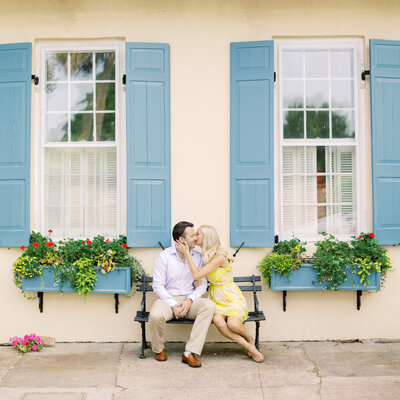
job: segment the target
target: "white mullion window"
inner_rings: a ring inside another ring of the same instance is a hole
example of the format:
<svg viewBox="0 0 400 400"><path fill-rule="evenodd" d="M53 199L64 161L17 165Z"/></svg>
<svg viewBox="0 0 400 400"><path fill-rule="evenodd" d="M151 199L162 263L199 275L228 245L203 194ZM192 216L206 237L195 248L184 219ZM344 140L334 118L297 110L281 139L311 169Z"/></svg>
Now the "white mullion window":
<svg viewBox="0 0 400 400"><path fill-rule="evenodd" d="M362 106L358 92L360 90L359 75L362 65L362 39L331 39L283 40L276 41L276 50L279 81L278 83L277 144L277 187L276 209L279 223L278 232L283 239L294 236L317 241L322 233L331 233L340 238L349 238L364 228L360 216L365 214L365 204L360 198L360 182L362 178L359 165L364 165L364 156L359 150L362 137L361 124L358 120Z"/></svg>
<svg viewBox="0 0 400 400"><path fill-rule="evenodd" d="M70 237L81 238L91 237L101 234L108 237L115 237L122 233L126 225L121 219L125 214L121 191L124 191L124 152L118 148L125 143L123 125L118 121L122 118L124 104L120 85L121 77L121 62L124 45L121 41L103 41L39 43L38 48L38 69L41 73L39 122L38 129L41 133L40 150L41 157L37 164L40 175L40 222L38 227L43 233L52 228L56 238Z"/></svg>

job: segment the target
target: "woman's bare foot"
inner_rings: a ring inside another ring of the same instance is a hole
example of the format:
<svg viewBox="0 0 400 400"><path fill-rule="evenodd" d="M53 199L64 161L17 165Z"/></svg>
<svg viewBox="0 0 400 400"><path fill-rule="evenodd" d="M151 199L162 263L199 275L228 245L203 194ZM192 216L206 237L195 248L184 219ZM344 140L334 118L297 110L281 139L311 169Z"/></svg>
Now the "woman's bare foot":
<svg viewBox="0 0 400 400"><path fill-rule="evenodd" d="M248 352L248 356L254 360L252 361L258 362L256 363L261 363L264 359L264 358L263 354L258 351L254 345L252 345Z"/></svg>

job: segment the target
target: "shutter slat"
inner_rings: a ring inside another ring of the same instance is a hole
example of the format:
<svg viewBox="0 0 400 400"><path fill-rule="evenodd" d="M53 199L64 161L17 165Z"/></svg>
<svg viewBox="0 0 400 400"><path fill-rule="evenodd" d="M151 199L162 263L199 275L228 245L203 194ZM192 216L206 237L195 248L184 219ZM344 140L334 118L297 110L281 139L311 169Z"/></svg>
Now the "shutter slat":
<svg viewBox="0 0 400 400"><path fill-rule="evenodd" d="M380 244L400 244L400 134L400 41L370 40L371 102L372 164L373 192L373 229L376 238Z"/></svg>
<svg viewBox="0 0 400 400"><path fill-rule="evenodd" d="M19 247L23 245L28 246L30 233L30 129L31 85L31 43L0 45L0 182L0 247Z"/></svg>
<svg viewBox="0 0 400 400"><path fill-rule="evenodd" d="M126 91L127 95L127 244L132 247L158 247L160 241L165 247L170 245L171 214L170 185L170 73L169 44L135 43L127 43Z"/></svg>
<svg viewBox="0 0 400 400"><path fill-rule="evenodd" d="M273 121L274 56L273 41L231 43L231 152L230 156L231 170L231 234L230 238L231 246L239 246L244 242L244 247L272 247L274 243L274 198Z"/></svg>

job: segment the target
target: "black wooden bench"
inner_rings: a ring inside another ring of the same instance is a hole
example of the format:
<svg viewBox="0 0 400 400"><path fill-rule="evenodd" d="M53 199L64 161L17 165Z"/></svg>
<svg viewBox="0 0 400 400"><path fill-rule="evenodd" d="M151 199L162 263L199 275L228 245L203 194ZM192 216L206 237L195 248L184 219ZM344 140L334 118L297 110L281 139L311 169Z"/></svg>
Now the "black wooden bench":
<svg viewBox="0 0 400 400"><path fill-rule="evenodd" d="M256 292L262 290L262 286L255 283L261 280L260 276L251 275L253 276L238 277L234 277L234 282L238 283L239 288L244 292L253 292L254 306L254 311L249 311L248 317L244 322L255 322L256 326L255 345L259 351L259 333L260 321L267 320L263 312L259 310L259 303L257 297ZM141 310L137 312L134 321L141 323L142 335L142 344L140 358L146 358L144 351L147 347L145 325L149 317L149 313L146 309L146 292L150 292L153 291L152 283L153 279L152 277L144 276L141 283L137 288L137 290L143 292L143 297L141 303ZM186 318L178 319L174 318L166 323L175 324L193 324L195 320L185 319Z"/></svg>

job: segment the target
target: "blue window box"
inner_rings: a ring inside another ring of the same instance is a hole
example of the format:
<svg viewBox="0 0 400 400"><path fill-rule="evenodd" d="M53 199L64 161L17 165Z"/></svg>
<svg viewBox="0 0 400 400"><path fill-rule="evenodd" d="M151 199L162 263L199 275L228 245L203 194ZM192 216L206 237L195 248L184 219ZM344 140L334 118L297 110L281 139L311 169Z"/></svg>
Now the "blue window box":
<svg viewBox="0 0 400 400"><path fill-rule="evenodd" d="M119 267L105 275L101 274L101 272L96 272L97 278L95 289L90 293L107 293L130 294L132 286L131 281L131 269L128 267ZM50 266L44 267L41 276L33 278L22 278L22 290L28 292L77 292L76 290L70 287L68 283L64 283L64 284L60 291L60 286L54 282L54 268Z"/></svg>
<svg viewBox="0 0 400 400"><path fill-rule="evenodd" d="M312 264L304 264L301 268L293 271L289 277L282 276L272 273L270 284L270 289L273 291L283 291L283 311L286 311L286 301L287 291L316 291L327 290L327 283L323 282L318 285L312 283L317 281L317 271L312 268ZM357 291L357 310L360 310L361 304L361 296L363 290L380 290L380 273L373 271L368 277L369 283L366 284L360 283L360 276L357 274L352 272L352 268L346 268L347 280L338 287L338 290L350 290Z"/></svg>

